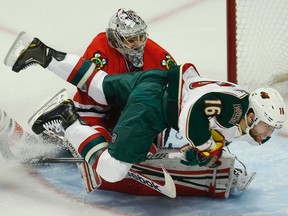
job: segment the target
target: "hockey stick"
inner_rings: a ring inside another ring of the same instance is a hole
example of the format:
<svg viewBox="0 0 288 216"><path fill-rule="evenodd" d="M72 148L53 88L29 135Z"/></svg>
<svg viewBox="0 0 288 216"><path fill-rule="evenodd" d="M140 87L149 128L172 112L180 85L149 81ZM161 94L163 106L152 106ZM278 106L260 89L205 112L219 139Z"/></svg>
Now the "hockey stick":
<svg viewBox="0 0 288 216"><path fill-rule="evenodd" d="M132 168L128 173L128 176L132 178L138 182L147 186L154 190L158 191L158 192L171 198L175 198L176 196L176 188L174 182L172 178L165 168L160 163L160 166L164 174L165 185L160 185L160 184L140 174ZM42 157L44 158L37 158L31 159L28 163L34 164L41 163L80 163L84 162L84 158L68 158L70 157L64 158L46 158Z"/></svg>

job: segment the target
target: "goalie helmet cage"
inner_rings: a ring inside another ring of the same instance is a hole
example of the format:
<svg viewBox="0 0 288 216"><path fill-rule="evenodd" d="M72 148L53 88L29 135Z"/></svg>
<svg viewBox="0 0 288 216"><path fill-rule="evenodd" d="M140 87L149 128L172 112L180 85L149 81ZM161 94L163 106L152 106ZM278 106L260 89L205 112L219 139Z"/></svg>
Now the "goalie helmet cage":
<svg viewBox="0 0 288 216"><path fill-rule="evenodd" d="M288 0L226 0L227 16L227 80L236 83L238 83L249 91L258 87L277 86L276 88L283 96L288 92L283 92L288 87L279 87L278 84L288 80Z"/></svg>

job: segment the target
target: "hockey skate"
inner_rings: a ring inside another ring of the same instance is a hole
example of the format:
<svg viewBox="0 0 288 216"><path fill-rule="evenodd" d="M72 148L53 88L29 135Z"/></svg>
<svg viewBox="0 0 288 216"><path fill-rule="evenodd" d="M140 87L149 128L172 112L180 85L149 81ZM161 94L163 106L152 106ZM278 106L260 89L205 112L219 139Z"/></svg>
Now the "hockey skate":
<svg viewBox="0 0 288 216"><path fill-rule="evenodd" d="M254 178L256 174L256 172L247 173L245 169L235 168L234 171L234 176L232 182L230 193L232 195L238 196L239 195L248 187Z"/></svg>
<svg viewBox="0 0 288 216"><path fill-rule="evenodd" d="M44 114L46 112L54 108L60 104L62 102L68 99L68 93L66 89L62 89L49 100L31 116L28 122L28 123L32 128L32 126L40 116ZM49 130L44 130L42 134L41 135L45 137L47 137L48 140L53 140L53 142L56 140L63 140L64 136L64 132L62 127L59 121L59 124L56 124L56 122L54 122L54 126L49 128Z"/></svg>
<svg viewBox="0 0 288 216"><path fill-rule="evenodd" d="M47 46L43 43L37 38L32 38L28 36L25 32L21 32L18 36L10 49L7 54L4 61L5 65L10 66L14 72L18 72L32 65L37 64L41 65L44 68L46 68L52 60L52 56L56 58L57 60L61 60L65 58L66 53L59 52Z"/></svg>
<svg viewBox="0 0 288 216"><path fill-rule="evenodd" d="M58 131L60 130L64 130L77 120L79 117L77 110L72 100L68 99L67 99L54 108L46 112L45 112L40 116L37 119L33 124L32 127L33 132L37 134L41 133L45 130L54 130Z"/></svg>

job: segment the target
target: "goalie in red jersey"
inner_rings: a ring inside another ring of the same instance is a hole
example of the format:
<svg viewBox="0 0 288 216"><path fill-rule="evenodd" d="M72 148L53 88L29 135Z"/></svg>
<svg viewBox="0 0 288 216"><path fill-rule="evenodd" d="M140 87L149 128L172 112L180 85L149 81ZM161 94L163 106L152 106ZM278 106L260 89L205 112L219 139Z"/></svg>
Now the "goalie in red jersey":
<svg viewBox="0 0 288 216"><path fill-rule="evenodd" d="M133 10L125 8L120 8L110 19L106 32L102 32L97 35L88 46L83 56L86 59L88 59L94 63L96 69L104 71L109 74L115 74L140 71L143 71L154 68L163 70L167 70L177 64L171 54L147 36L147 25L139 15ZM110 141L110 132L112 131L119 115L116 111L98 104L86 93L78 89L73 99L78 110L79 115L90 125L98 129L108 142ZM164 145L162 139L160 138L159 145Z"/></svg>
<svg viewBox="0 0 288 216"><path fill-rule="evenodd" d="M88 59L94 63L96 69L104 71L109 74L116 74L130 72L143 71L149 69L155 68L163 70L167 70L177 64L170 53L148 37L146 24L140 16L133 10L125 8L121 8L110 19L106 32L102 32L97 35L88 46L83 56L86 59ZM77 108L78 112L82 119L99 131L99 142L109 143L111 138L110 133L113 129L118 118L119 114L116 110L112 110L97 103L86 93L78 89L78 90L73 99ZM91 191L95 187L91 182L90 176L83 176L90 172L86 171L91 170L91 166L86 167L79 167L82 173L83 178L86 179L86 187L87 191Z"/></svg>
<svg viewBox="0 0 288 216"><path fill-rule="evenodd" d="M88 59L95 64L95 69L102 70L109 74L115 74L131 72L144 71L153 68L163 70L167 70L176 65L174 58L162 47L148 37L147 29L147 25L139 15L131 9L121 8L110 19L106 32L102 32L97 35L88 46L82 58ZM97 130L99 143L105 146L110 142L111 138L110 132L112 131L119 116L119 112L96 102L85 92L78 89L73 99L77 108L77 112L85 122ZM87 191L92 191L95 186L93 186L94 177L86 174L93 173L90 166L83 162L79 167L86 186ZM84 69L80 65L75 67L74 74ZM159 142L162 146L162 135L159 135ZM61 53L59 53L58 59L62 58Z"/></svg>
<svg viewBox="0 0 288 216"><path fill-rule="evenodd" d="M136 14L133 10L125 8L121 8L113 15L109 22L106 32L102 32L97 35L88 46L83 56L86 59L88 59L96 64L96 69L104 71L109 74L116 74L130 72L143 71L154 68L163 70L167 70L177 64L176 63L172 56L164 49L148 37L146 24L141 17ZM90 97L82 91L78 90L74 97L74 101L81 117L90 125L96 125L104 127L106 129L112 129L115 121L106 119L112 117Z"/></svg>

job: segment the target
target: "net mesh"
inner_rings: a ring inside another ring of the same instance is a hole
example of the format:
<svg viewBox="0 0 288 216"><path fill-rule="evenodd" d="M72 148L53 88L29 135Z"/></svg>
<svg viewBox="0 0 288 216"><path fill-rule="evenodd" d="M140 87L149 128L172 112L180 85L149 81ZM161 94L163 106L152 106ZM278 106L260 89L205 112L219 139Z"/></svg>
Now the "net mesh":
<svg viewBox="0 0 288 216"><path fill-rule="evenodd" d="M278 90L283 97L288 108L288 24L288 0L236 0L236 33L237 79L239 84L250 91L253 89L260 87L272 87ZM281 133L288 134L288 123L286 123Z"/></svg>
<svg viewBox="0 0 288 216"><path fill-rule="evenodd" d="M269 86L279 82L286 81L288 80L288 0L253 0L249 1L243 0L236 0L236 13L237 31L236 35L237 45L237 77L239 84L243 85L249 89L262 86Z"/></svg>

